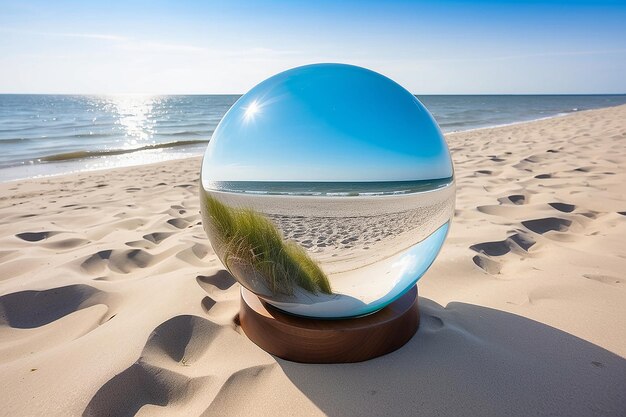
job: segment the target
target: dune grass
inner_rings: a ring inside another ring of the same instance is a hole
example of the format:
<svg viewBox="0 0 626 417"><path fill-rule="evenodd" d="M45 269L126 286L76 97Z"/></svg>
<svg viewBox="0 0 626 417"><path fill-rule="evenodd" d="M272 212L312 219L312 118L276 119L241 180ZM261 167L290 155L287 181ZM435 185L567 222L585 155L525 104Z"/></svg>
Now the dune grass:
<svg viewBox="0 0 626 417"><path fill-rule="evenodd" d="M312 293L332 293L328 278L314 260L310 258L304 249L294 242L284 240L280 232L268 219L251 209L232 208L222 203L202 190L201 193L205 211L205 219L217 242L218 249L228 270L234 265L252 268L262 279L269 290L275 294L293 295L296 285Z"/></svg>

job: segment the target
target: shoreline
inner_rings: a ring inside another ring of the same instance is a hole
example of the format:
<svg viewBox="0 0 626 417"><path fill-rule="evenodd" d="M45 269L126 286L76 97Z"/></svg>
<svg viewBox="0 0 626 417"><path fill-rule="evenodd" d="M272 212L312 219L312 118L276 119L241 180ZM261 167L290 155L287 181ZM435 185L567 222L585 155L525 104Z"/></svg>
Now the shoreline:
<svg viewBox="0 0 626 417"><path fill-rule="evenodd" d="M170 153L167 158L159 161L152 161L144 163L132 161L115 166L109 167L78 169L56 173L44 174L17 178L5 180L0 180L0 184L19 181L41 179L83 173L103 171L123 168L144 166L148 165L159 164L169 161L176 161L186 159L192 159L202 157L204 150L196 154L175 156L175 153ZM529 120L525 120L489 126L446 132L443 136L455 135L472 132L504 128L538 122L590 112L618 107L626 105L626 103L621 105L604 107L579 111L563 112L553 115ZM11 170L22 170L27 167L33 167L58 166L62 164L75 165L82 165L86 163L99 161L103 157L91 157L87 158L60 162L31 163L23 162L22 164L0 169L0 179L4 172ZM159 151L159 149L149 149L151 150L124 151L124 155L132 156L144 152L150 152ZM175 149L179 147L169 148L161 148L157 143L155 148L166 149ZM105 159L100 163L107 164L108 160ZM197 140L203 143L205 147L208 142Z"/></svg>
<svg viewBox="0 0 626 417"><path fill-rule="evenodd" d="M472 128L464 130L452 131L446 133L443 135L449 135L477 131L489 129L494 129L507 127L514 126L527 123L530 123L557 118L580 113L582 112L606 109L606 108L619 107L620 106L610 106L601 108L578 111L562 112L551 116L547 116L529 120L517 121L508 123L498 124L490 126Z"/></svg>
<svg viewBox="0 0 626 417"><path fill-rule="evenodd" d="M622 107L626 107L626 104L619 104L621 105L610 106L591 109L567 112L563 112L550 116L542 117L535 119L508 123L490 126L489 127L473 128L465 130L448 132L444 134L444 136L461 134L465 133L469 133L486 130L498 129L518 126L522 126L526 124L535 123L550 120L569 117L587 113L619 108Z"/></svg>

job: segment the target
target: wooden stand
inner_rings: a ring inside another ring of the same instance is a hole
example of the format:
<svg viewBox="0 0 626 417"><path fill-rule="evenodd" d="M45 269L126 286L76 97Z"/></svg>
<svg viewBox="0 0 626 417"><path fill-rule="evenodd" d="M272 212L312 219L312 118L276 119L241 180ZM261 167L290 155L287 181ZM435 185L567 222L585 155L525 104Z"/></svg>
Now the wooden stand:
<svg viewBox="0 0 626 417"><path fill-rule="evenodd" d="M264 302L251 292L242 287L241 295L240 322L245 334L260 347L270 353L287 360L306 363L341 363L365 361L394 351L408 342L415 333L419 325L419 313L417 303L417 287L413 287L409 292L388 306L375 313L363 317L333 320L311 319L290 315Z"/></svg>

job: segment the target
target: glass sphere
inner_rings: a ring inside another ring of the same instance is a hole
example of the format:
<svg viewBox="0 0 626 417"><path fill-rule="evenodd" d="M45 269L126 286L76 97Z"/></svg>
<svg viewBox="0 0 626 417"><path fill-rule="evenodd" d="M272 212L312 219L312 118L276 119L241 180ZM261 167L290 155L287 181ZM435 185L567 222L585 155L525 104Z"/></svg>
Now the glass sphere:
<svg viewBox="0 0 626 417"><path fill-rule="evenodd" d="M201 177L201 206L204 227L218 257L239 283L273 306L292 314L320 318L340 318L364 315L381 309L406 293L432 264L446 237L454 210L455 186L452 163L447 145L435 121L423 105L410 93L392 80L368 69L342 64L315 64L288 70L263 81L238 100L221 120L212 137L203 159Z"/></svg>

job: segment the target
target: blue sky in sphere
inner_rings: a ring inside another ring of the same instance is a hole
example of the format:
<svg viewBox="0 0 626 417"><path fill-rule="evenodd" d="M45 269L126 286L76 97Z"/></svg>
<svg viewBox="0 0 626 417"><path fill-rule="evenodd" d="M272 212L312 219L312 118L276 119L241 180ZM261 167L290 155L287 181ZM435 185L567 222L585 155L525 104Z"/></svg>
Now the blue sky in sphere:
<svg viewBox="0 0 626 417"><path fill-rule="evenodd" d="M384 1L169 1L0 1L0 93L123 93L178 94L244 93L269 76L293 67L319 62L341 62L363 66L389 76L415 94L625 93L626 87L626 2L622 1Z"/></svg>
<svg viewBox="0 0 626 417"><path fill-rule="evenodd" d="M202 169L203 184L207 185L212 181L305 181L358 182L432 180L452 177L453 169L446 143L432 116L412 94L393 81L377 73L359 67L335 64L318 64L293 69L272 77L258 85L240 99L223 118L209 143Z"/></svg>

